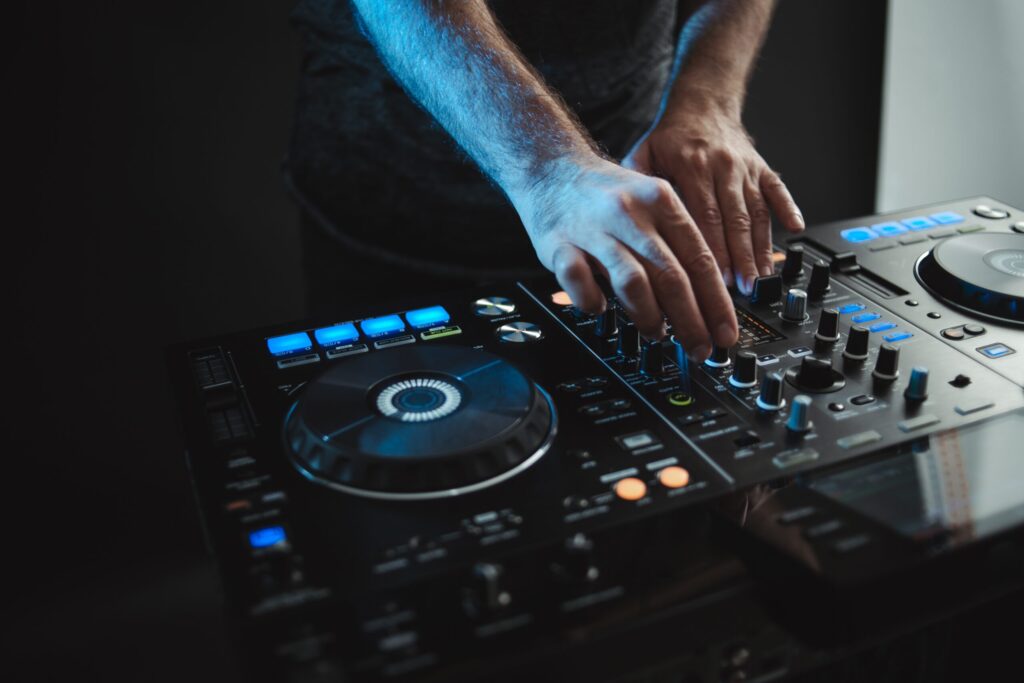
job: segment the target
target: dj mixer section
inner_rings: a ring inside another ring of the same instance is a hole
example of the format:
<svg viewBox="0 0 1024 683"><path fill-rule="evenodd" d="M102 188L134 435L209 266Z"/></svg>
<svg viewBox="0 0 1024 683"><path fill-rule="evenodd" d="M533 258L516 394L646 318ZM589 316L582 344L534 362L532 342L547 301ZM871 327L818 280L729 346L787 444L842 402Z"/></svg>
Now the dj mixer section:
<svg viewBox="0 0 1024 683"><path fill-rule="evenodd" d="M778 247L776 275L758 279L750 297L734 296L741 341L694 362L673 335L645 341L614 298L601 316L583 315L553 281L502 283L483 289L366 303L333 319L304 321L179 345L169 350L170 368L182 414L190 465L204 520L253 675L294 680L513 680L537 670L624 681L643 671L655 680L720 680L724 670L771 677L813 668L829 659L767 613L756 597L756 581L721 533L802 570L817 583L850 590L1017 533L1024 520L1024 492L1004 482L1020 481L1024 423L1024 212L988 198L973 199L821 226ZM618 648L659 651L668 633L691 644L626 666Z"/></svg>

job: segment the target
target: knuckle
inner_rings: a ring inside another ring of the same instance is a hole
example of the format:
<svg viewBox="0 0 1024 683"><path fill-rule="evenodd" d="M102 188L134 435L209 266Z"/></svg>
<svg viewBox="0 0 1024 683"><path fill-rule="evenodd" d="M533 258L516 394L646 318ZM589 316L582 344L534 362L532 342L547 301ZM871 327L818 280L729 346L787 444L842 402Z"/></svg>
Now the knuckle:
<svg viewBox="0 0 1024 683"><path fill-rule="evenodd" d="M700 173L706 172L709 167L709 161L707 151L701 148L690 151L684 155L684 162L694 170Z"/></svg>
<svg viewBox="0 0 1024 683"><path fill-rule="evenodd" d="M663 179L655 179L652 190L653 201L656 205L665 206L671 205L675 198L675 193L670 183Z"/></svg>
<svg viewBox="0 0 1024 683"><path fill-rule="evenodd" d="M777 173L773 171L770 171L765 174L763 181L763 185L770 190L785 190L785 185Z"/></svg>
<svg viewBox="0 0 1024 683"><path fill-rule="evenodd" d="M739 163L739 159L734 153L727 149L720 149L714 153L713 158L715 165L727 170L730 170L736 167Z"/></svg>
<svg viewBox="0 0 1024 683"><path fill-rule="evenodd" d="M706 203L699 213L700 220L706 225L714 226L718 226L722 224L722 215L716 205Z"/></svg>
<svg viewBox="0 0 1024 683"><path fill-rule="evenodd" d="M652 284L657 291L664 293L677 293L684 290L685 274L679 266L672 264L659 269L652 278Z"/></svg>
<svg viewBox="0 0 1024 683"><path fill-rule="evenodd" d="M685 267L689 272L703 276L707 276L715 272L717 268L717 262L712 254L709 250L703 249L698 252L691 255L687 260Z"/></svg>
<svg viewBox="0 0 1024 683"><path fill-rule="evenodd" d="M756 201L750 211L751 218L754 222L763 223L770 221L770 213L766 205L762 202Z"/></svg>
<svg viewBox="0 0 1024 683"><path fill-rule="evenodd" d="M751 216L745 212L736 212L729 217L728 222L731 230L735 232L744 233L750 232L752 225Z"/></svg>

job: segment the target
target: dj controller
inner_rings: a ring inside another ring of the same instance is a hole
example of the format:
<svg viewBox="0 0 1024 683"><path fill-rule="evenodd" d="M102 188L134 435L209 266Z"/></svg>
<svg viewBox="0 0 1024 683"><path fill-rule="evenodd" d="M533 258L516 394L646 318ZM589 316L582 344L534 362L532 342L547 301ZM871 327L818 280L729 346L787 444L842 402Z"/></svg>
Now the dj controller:
<svg viewBox="0 0 1024 683"><path fill-rule="evenodd" d="M821 656L755 598L758 557L804 584L841 594L1003 544L1020 541L1024 502L1024 211L984 197L818 226L778 246L776 275L758 278L749 297L733 294L741 341L696 363L671 333L663 340L644 340L613 297L602 315L584 315L552 281L501 283L474 291L412 294L400 302L370 302L329 319L309 320L177 345L168 352L196 494L251 675L292 680L489 680L572 677L617 680L765 680L821 664Z"/></svg>

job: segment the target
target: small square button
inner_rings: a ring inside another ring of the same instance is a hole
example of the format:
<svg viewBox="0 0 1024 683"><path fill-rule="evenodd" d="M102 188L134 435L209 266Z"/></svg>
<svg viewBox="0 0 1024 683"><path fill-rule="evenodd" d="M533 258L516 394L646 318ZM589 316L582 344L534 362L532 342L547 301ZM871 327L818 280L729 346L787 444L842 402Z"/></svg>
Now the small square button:
<svg viewBox="0 0 1024 683"><path fill-rule="evenodd" d="M853 228L842 230L840 234L847 241L855 243L866 242L877 238L879 236L873 230L867 227L857 227Z"/></svg>
<svg viewBox="0 0 1024 683"><path fill-rule="evenodd" d="M621 436L617 438L618 441L623 448L627 450L634 450L655 444L657 441L656 437L649 431L643 431L635 433Z"/></svg>
<svg viewBox="0 0 1024 683"><path fill-rule="evenodd" d="M886 223L881 223L870 226L878 235L887 237L900 235L908 232L908 228L896 222L888 222Z"/></svg>
<svg viewBox="0 0 1024 683"><path fill-rule="evenodd" d="M994 343L975 349L987 357L993 359L1000 358L1015 353L1015 350L1002 343Z"/></svg>
<svg viewBox="0 0 1024 683"><path fill-rule="evenodd" d="M959 223L965 220L963 216L955 212L949 211L932 214L929 217L937 223L944 225Z"/></svg>
<svg viewBox="0 0 1024 683"><path fill-rule="evenodd" d="M851 319L853 323L857 324L861 324L875 320L879 319L882 316L878 313L874 312L869 312L853 316Z"/></svg>
<svg viewBox="0 0 1024 683"><path fill-rule="evenodd" d="M924 216L919 216L902 220L901 223L908 228L913 231L925 230L936 226L937 225L936 221Z"/></svg>

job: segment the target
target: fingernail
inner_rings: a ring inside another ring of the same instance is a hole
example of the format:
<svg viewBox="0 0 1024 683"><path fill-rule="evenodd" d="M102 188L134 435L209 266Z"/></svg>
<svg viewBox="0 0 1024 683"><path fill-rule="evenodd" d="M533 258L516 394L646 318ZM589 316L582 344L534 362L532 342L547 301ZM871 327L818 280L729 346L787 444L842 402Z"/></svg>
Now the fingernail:
<svg viewBox="0 0 1024 683"><path fill-rule="evenodd" d="M803 216L800 212L796 212L794 215L796 222L798 226L801 230L805 228L805 224Z"/></svg>
<svg viewBox="0 0 1024 683"><path fill-rule="evenodd" d="M752 280L744 276L737 276L738 287L743 295L749 295L751 291L752 287Z"/></svg>
<svg viewBox="0 0 1024 683"><path fill-rule="evenodd" d="M722 270L722 276L725 286L728 287L732 286L734 281L733 274L731 268L727 267Z"/></svg>

